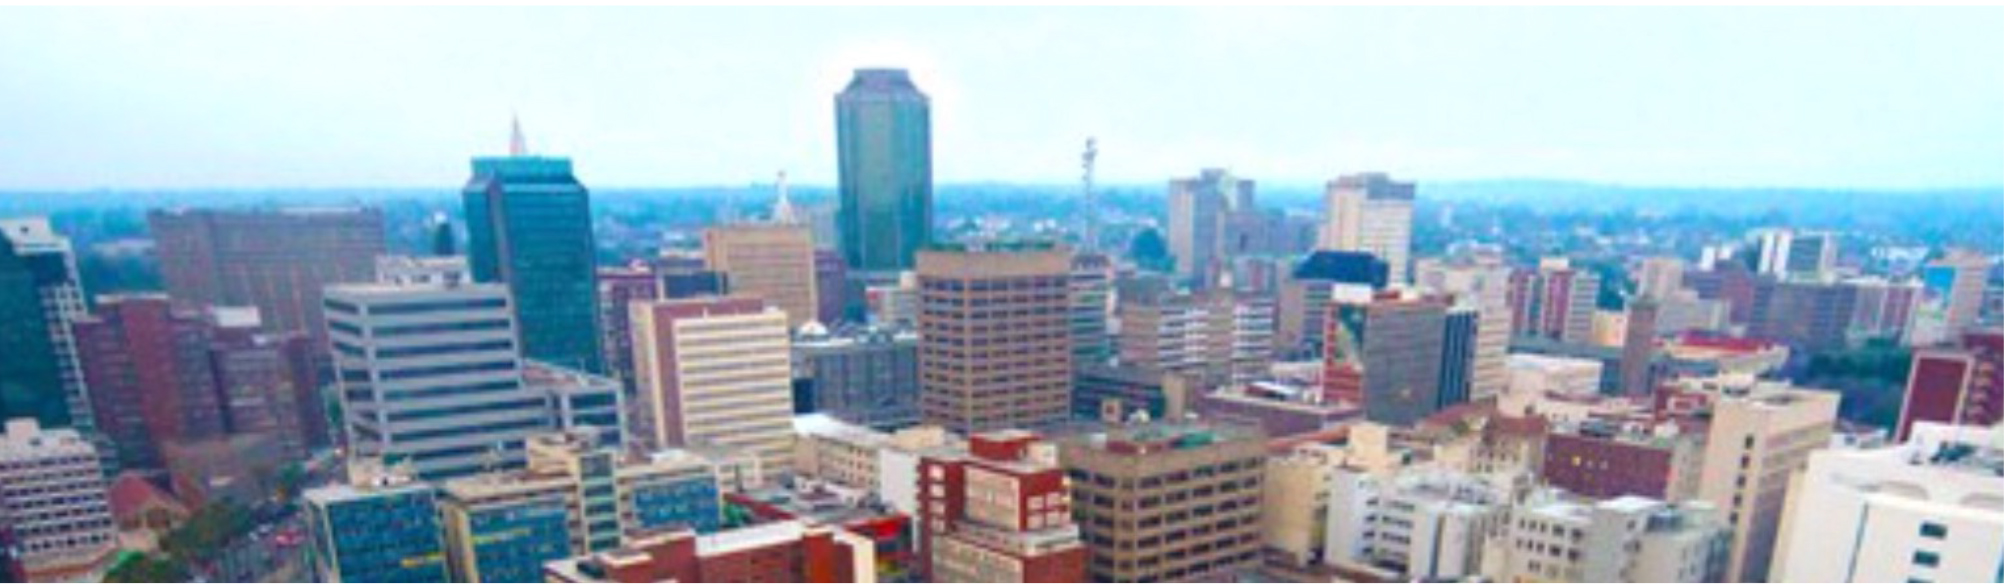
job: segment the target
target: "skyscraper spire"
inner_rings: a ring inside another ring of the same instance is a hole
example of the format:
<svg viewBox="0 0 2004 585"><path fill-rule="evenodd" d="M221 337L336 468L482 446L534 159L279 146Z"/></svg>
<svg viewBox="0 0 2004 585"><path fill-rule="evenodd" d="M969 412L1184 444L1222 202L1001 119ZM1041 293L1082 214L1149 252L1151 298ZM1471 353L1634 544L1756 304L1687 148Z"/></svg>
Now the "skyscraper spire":
<svg viewBox="0 0 2004 585"><path fill-rule="evenodd" d="M527 155L528 151L525 138L520 125L518 116L511 115L511 135L509 149L509 155L518 157Z"/></svg>
<svg viewBox="0 0 2004 585"><path fill-rule="evenodd" d="M796 224L800 222L796 211L789 199L788 186L785 171L781 170L777 174L776 188L777 192L777 198L773 212L773 222L780 224Z"/></svg>

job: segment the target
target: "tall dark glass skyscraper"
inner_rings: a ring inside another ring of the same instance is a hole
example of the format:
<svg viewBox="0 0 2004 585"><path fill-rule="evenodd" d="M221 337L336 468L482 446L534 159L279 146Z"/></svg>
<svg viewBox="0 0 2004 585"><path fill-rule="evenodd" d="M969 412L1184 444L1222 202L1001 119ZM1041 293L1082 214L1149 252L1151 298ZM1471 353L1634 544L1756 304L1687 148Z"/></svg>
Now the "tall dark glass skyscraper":
<svg viewBox="0 0 2004 585"><path fill-rule="evenodd" d="M912 269L917 250L932 239L932 180L929 99L913 85L907 72L900 69L859 69L846 89L836 96L839 152L841 206L838 217L841 250L851 272L882 273Z"/></svg>
<svg viewBox="0 0 2004 585"><path fill-rule="evenodd" d="M596 321L595 253L588 190L574 178L570 159L520 154L519 147L515 156L475 158L472 162L473 174L463 192L469 240L468 256L475 281L504 283L513 296L524 356L528 358L592 372L602 372Z"/></svg>
<svg viewBox="0 0 2004 585"><path fill-rule="evenodd" d="M30 266L7 238L0 237L0 325L0 362L0 420L15 418L33 418L52 428L70 426L71 419L55 352L45 319L41 294L36 277Z"/></svg>

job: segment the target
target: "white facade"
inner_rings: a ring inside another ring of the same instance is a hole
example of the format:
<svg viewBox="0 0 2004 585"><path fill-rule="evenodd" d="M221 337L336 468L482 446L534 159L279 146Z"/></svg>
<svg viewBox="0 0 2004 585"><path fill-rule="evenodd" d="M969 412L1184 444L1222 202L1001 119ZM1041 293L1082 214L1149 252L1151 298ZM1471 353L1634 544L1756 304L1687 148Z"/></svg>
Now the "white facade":
<svg viewBox="0 0 2004 585"><path fill-rule="evenodd" d="M463 256L435 256L431 257L396 255L383 255L376 258L376 282L391 284L404 284L445 285L471 281L467 258Z"/></svg>
<svg viewBox="0 0 2004 585"><path fill-rule="evenodd" d="M1997 582L2004 567L2004 478L2004 431L1992 428L1961 427L1925 422L1917 424L1905 445L1859 450L1828 450L1813 454L1791 491L1772 576L1776 582Z"/></svg>
<svg viewBox="0 0 2004 585"><path fill-rule="evenodd" d="M6 421L4 434L0 434L0 518L14 535L17 558L33 581L41 579L76 579L95 581L92 577L118 545L107 495L107 485L95 447L72 429L42 429L32 418Z"/></svg>
<svg viewBox="0 0 2004 585"><path fill-rule="evenodd" d="M768 305L752 310L713 310L721 303L743 302L747 299L704 299L700 300L636 302L630 305L641 407L654 447L704 446L755 454L764 473L783 476L793 469L792 383L791 340L788 317L782 309ZM680 307L686 314L673 314Z"/></svg>
<svg viewBox="0 0 2004 585"><path fill-rule="evenodd" d="M1327 517L1328 527L1324 550L1325 562L1360 564L1422 580L1480 576L1487 539L1503 526L1507 511L1507 493L1477 476L1434 470L1414 470L1383 477L1344 468L1331 473Z"/></svg>
<svg viewBox="0 0 2004 585"><path fill-rule="evenodd" d="M427 480L522 467L526 459L524 445L528 437L553 430L546 394L525 384L510 296L504 286L489 284L437 285L349 284L328 286L324 306L352 460L409 461L419 476Z"/></svg>
<svg viewBox="0 0 2004 585"><path fill-rule="evenodd" d="M1547 491L1519 505L1498 541L1501 571L1489 577L1499 582L1578 582L1685 583L1714 582L1723 577L1730 538L1724 521L1709 504L1698 502L1674 505L1650 498L1630 496L1598 501L1581 501Z"/></svg>
<svg viewBox="0 0 2004 585"><path fill-rule="evenodd" d="M1507 364L1509 379L1508 394L1532 397L1551 395L1574 397L1597 397L1604 366L1599 360L1519 353L1507 355Z"/></svg>

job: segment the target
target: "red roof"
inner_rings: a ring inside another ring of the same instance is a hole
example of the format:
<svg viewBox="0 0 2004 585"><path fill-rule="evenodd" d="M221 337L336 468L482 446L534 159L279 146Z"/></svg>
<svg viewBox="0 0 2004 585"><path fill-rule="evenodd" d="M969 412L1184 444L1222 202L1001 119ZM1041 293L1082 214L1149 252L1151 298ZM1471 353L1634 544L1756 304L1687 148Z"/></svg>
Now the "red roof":
<svg viewBox="0 0 2004 585"><path fill-rule="evenodd" d="M1722 335L1705 334L1698 332L1686 331L1679 337L1679 344L1687 346L1741 352L1752 352L1764 350L1771 346L1769 342L1757 339Z"/></svg>
<svg viewBox="0 0 2004 585"><path fill-rule="evenodd" d="M123 523L150 509L165 508L183 519L190 514L186 505L145 477L135 472L125 472L116 477L111 484L108 491L109 502L114 518Z"/></svg>

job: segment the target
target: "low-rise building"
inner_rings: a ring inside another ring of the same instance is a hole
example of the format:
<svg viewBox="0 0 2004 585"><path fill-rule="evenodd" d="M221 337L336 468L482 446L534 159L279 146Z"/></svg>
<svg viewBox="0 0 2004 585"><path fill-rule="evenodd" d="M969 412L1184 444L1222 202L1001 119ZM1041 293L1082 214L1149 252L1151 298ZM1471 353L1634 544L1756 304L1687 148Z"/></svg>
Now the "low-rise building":
<svg viewBox="0 0 2004 585"><path fill-rule="evenodd" d="M528 443L528 468L519 471L484 474L445 481L440 487L439 502L453 578L462 582L519 582L537 578L544 562L620 547L622 535L633 531L683 527L707 534L720 528L722 503L716 463L677 450L647 456L622 453L617 447L598 444L599 433L586 430L532 437Z"/></svg>
<svg viewBox="0 0 2004 585"><path fill-rule="evenodd" d="M1058 461L1057 447L1031 432L1001 431L973 435L964 450L939 449L923 456L920 472L920 554L933 582L1044 583L1083 582L1086 578L1087 549L1072 518L1070 483Z"/></svg>
<svg viewBox="0 0 2004 585"><path fill-rule="evenodd" d="M352 466L350 482L308 490L303 494L304 514L308 524L313 580L330 583L449 583L446 559L436 506L435 487L414 480L410 469L388 470L366 460Z"/></svg>
<svg viewBox="0 0 2004 585"><path fill-rule="evenodd" d="M1416 468L1386 475L1340 469L1332 478L1324 555L1326 563L1363 565L1398 577L1421 580L1466 578L1481 575L1486 540L1502 526L1508 513L1509 494L1498 486L1477 476L1434 469Z"/></svg>
<svg viewBox="0 0 2004 585"><path fill-rule="evenodd" d="M1673 504L1647 497L1629 496L1601 500L1583 499L1556 493L1542 493L1517 506L1505 530L1500 534L1498 550L1503 556L1500 573L1491 577L1500 582L1565 582L1690 583L1719 582L1724 578L1730 543L1728 527L1715 508L1703 502Z"/></svg>
<svg viewBox="0 0 2004 585"><path fill-rule="evenodd" d="M12 539L7 548L12 562L29 582L68 581L95 581L118 548L113 517L107 498L107 486L96 447L73 429L42 429L35 418L6 420L4 434L0 434L0 532L8 532Z"/></svg>
<svg viewBox="0 0 2004 585"><path fill-rule="evenodd" d="M876 583L874 548L868 539L839 529L794 521L771 523L703 535L684 529L635 535L628 547L545 563L542 578L548 583L661 583L665 582L824 583Z"/></svg>

